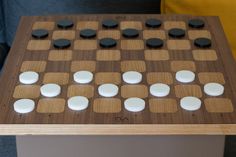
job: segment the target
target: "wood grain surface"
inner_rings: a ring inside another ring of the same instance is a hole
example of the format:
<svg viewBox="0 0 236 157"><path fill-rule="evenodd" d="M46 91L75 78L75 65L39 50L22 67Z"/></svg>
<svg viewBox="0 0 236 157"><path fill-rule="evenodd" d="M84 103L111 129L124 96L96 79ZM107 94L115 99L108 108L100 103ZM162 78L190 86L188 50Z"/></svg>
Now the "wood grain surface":
<svg viewBox="0 0 236 157"><path fill-rule="evenodd" d="M218 17L197 17L185 15L164 15L146 14L134 15L130 14L92 15L80 15L29 17L22 17L14 42L1 75L0 86L0 134L80 134L123 135L127 134L134 135L195 134L236 134L236 75L235 71L236 65ZM143 112L133 113L126 111L123 104L125 99L132 96L142 97L147 104ZM70 110L67 106L68 98L77 95L82 95L88 97L90 104L87 110L78 112ZM180 97L191 95L201 98L202 104L201 108L193 113L180 108ZM14 102L21 98L32 98L37 105L33 112L26 114L16 113L13 108ZM39 94L39 87L50 82L61 84L62 93L54 98L46 98ZM152 96L149 92L150 84L161 82L170 85L171 91L169 95L162 99ZM118 95L109 99L99 96L97 89L101 83L115 83L120 89ZM223 95L218 97L210 97L203 92L203 85L209 82L217 82L225 86L225 91ZM133 69L142 73L143 78L141 84L129 85L122 80L122 73ZM94 73L94 78L92 82L86 85L78 84L73 80L73 73L80 70L88 70ZM18 79L20 73L29 70L39 72L39 81L32 85L22 85ZM194 82L187 84L180 83L175 78L176 70L192 70L197 74ZM200 49L194 46L193 40L198 37L210 37L213 45L208 49ZM158 37L164 40L164 46L160 49L150 49L146 47L145 39ZM68 38L71 42L71 46L63 51L53 48L53 39ZM116 48L104 49L99 46L99 40L104 37L111 37L116 39L117 43ZM181 39L173 39L167 35L170 28L181 28L186 30L186 36ZM139 36L135 39L127 39L121 35L121 30L126 28L135 28L139 30ZM47 29L50 35L46 38L38 40L31 37L32 30L40 28ZM74 22L74 27L65 31L56 27L56 20L69 19ZM105 19L113 19L119 21L119 28L110 30L102 28L101 21ZM205 28L199 29L188 28L188 19L199 18L205 21ZM79 31L86 28L97 30L97 36L93 39L84 39L79 36ZM156 29L145 27L145 21L150 18L162 19L162 26Z"/></svg>

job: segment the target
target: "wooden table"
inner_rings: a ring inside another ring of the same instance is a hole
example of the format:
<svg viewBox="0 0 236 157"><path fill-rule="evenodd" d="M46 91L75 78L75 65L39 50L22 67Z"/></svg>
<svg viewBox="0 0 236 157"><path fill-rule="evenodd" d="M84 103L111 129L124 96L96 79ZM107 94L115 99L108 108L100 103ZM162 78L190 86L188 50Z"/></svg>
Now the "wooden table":
<svg viewBox="0 0 236 157"><path fill-rule="evenodd" d="M22 17L15 39L6 62L4 70L1 76L0 87L0 134L21 135L30 134L39 135L56 135L60 134L73 135L153 135L208 134L227 135L236 133L236 115L235 111L236 99L236 76L235 69L236 65L218 17L196 17L184 15L124 15L95 15L28 17ZM87 96L90 102L89 108L80 112L71 111L67 106L66 102L69 97L73 97L74 93ZM122 106L125 98L134 96L141 97L146 101L146 107L144 111L136 113L129 112ZM101 84L107 82L117 84L120 88L119 94L115 97L110 99L109 103L97 93L97 87ZM48 82L60 83L63 92L58 97L49 99L40 95L39 89L41 85ZM14 111L13 103L20 98L32 98L37 105L33 112L26 114L19 114ZM187 95L192 95L198 97L202 100L202 107L197 111L191 112L183 110L179 104L180 99ZM156 82L162 82L170 85L171 93L165 98L157 98L151 95L148 90L149 86ZM208 97L203 90L204 83L215 81L223 84L225 88L224 94L219 97ZM86 69L94 73L95 79L89 85L78 85L73 80L73 72ZM23 85L18 81L19 73L32 69L40 74L40 80L34 85ZM121 74L129 70L135 70L143 73L143 79L140 84L131 86L122 81ZM175 72L182 69L193 70L196 74L195 82L188 84L182 84L175 80ZM102 49L97 42L104 37L111 37L117 39L117 47L109 49ZM161 49L149 49L145 44L145 40L154 37L162 38L165 44ZM207 37L211 39L213 45L208 49L199 49L192 43L198 37ZM53 39L66 38L71 40L71 45L68 49L58 50L53 47ZM181 28L186 30L186 36L181 39L172 39L167 35L170 28ZM101 23L102 19L116 19L119 23L118 29L106 30L102 28ZM32 30L40 28L46 29L50 32L48 38L37 40L31 37ZM93 39L82 39L79 35L79 31L86 28L91 28L97 30L97 37ZM121 34L121 30L127 28L136 28L140 34L137 39L126 39ZM74 22L74 26L67 30L61 30L56 27L56 20L69 19ZM145 21L150 18L154 18L162 20L162 27L155 29L145 27ZM188 21L194 18L202 19L205 23L205 27L201 29L193 29L188 26ZM106 79L103 78L104 74L110 73ZM109 54L104 56L103 52ZM209 74L212 71L214 75Z"/></svg>

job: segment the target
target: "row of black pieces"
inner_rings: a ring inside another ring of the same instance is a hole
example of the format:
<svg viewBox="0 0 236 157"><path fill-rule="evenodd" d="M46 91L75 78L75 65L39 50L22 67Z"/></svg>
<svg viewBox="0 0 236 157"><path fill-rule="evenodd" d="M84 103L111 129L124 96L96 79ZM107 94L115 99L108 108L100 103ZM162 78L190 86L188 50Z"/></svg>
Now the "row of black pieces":
<svg viewBox="0 0 236 157"><path fill-rule="evenodd" d="M38 30L33 30L32 35L35 38L39 39L46 38L48 35L48 31L44 29L36 29ZM185 36L185 31L181 29L176 28L169 30L169 36L176 38L180 38L184 36ZM131 38L133 38L138 37L139 33L138 30L134 29L124 29L122 33L124 37ZM73 27L74 24L73 21L68 20L64 19L66 20L61 20L57 22L57 26L60 28L65 29ZM85 29L81 31L80 36L84 38L92 38L96 36L96 31L91 29ZM160 27L162 23L160 20L156 19L148 19L145 24L146 24L147 27L155 28ZM205 25L203 20L197 19L191 19L193 20L189 20L189 26L195 28L201 28ZM114 20L104 20L102 23L103 27L108 28L114 28L118 27L118 22Z"/></svg>
<svg viewBox="0 0 236 157"><path fill-rule="evenodd" d="M48 33L49 34L47 30L43 29L37 29L32 31L32 37L36 38L37 39L42 39L48 37ZM92 38L96 37L96 31L92 29L84 29L80 31L80 37L85 38ZM126 29L122 31L122 35L127 38L134 38L139 36L139 34L138 30L134 29Z"/></svg>
<svg viewBox="0 0 236 157"><path fill-rule="evenodd" d="M103 20L102 22L102 26L105 28L117 28L119 25L118 21L111 19L106 19L108 20ZM72 21L68 20L61 20L57 22L57 24L58 28L67 29L73 27L73 25L74 25ZM160 20L156 19L148 19L145 24L146 24L147 27L156 28L161 26L162 22Z"/></svg>
<svg viewBox="0 0 236 157"><path fill-rule="evenodd" d="M157 38L151 38L146 40L146 46L150 48L159 48L163 47L164 43L165 42L161 39ZM99 41L99 45L104 48L111 48L116 46L117 45L117 41L115 39L109 38L104 38ZM194 45L201 48L209 48L211 45L211 40L207 38L198 38L194 40ZM54 40L53 45L54 43L54 47L60 49L64 49L70 47L71 43L70 40L64 39L56 39L58 40Z"/></svg>
<svg viewBox="0 0 236 157"><path fill-rule="evenodd" d="M122 31L122 35L126 38L135 38L139 36L139 31L136 29L131 28L127 28ZM181 38L185 36L185 30L178 28L173 28L168 31L168 35L171 37L176 38ZM33 30L32 35L34 38L41 39L46 38L48 35L48 31L43 29L36 29L38 30ZM80 31L80 37L85 38L92 38L96 37L96 31L92 29L85 29Z"/></svg>
<svg viewBox="0 0 236 157"><path fill-rule="evenodd" d="M188 23L189 27L196 28L200 28L204 27L205 24L203 20L199 19L190 19ZM161 26L162 25L162 21L157 19L148 19L147 21L146 19L145 25L148 27L153 28L157 28ZM105 28L115 28L119 26L117 25L119 25L117 21L112 19L107 19L109 20L103 20L102 22L102 26ZM68 20L61 20L57 22L57 26L60 28L65 29L73 27L73 25L74 25L72 21Z"/></svg>
<svg viewBox="0 0 236 157"><path fill-rule="evenodd" d="M139 36L139 31L135 29L129 28L128 29L124 29L122 32L122 35L127 38L135 38ZM32 30L32 37L39 39L42 39L47 37L49 33L48 32L47 30L43 29ZM177 28L176 28L169 30L169 36L173 37L174 38L180 38L185 36L185 31L181 29ZM85 38L92 38L96 37L96 31L92 29L85 29L80 31L80 37Z"/></svg>
<svg viewBox="0 0 236 157"><path fill-rule="evenodd" d="M67 29L73 27L74 24L73 21L65 19L63 20L57 21L57 24L58 28L65 29ZM157 28L161 26L162 22L160 20L156 19L148 19L145 24L148 27L153 28ZM191 19L193 20L189 20L189 26L193 28L201 28L205 25L203 20L197 19ZM108 28L114 28L118 27L118 22L114 20L110 19L111 20L104 20L102 23L103 27ZM32 35L36 38L43 38L48 36L48 34L47 30L39 29L40 30L35 30Z"/></svg>
<svg viewBox="0 0 236 157"><path fill-rule="evenodd" d="M194 28L203 28L205 26L205 22L203 20L199 19L192 19L188 21L188 26ZM156 19L148 19L145 24L147 27L153 28L157 28L161 26L162 22L160 20Z"/></svg>
<svg viewBox="0 0 236 157"><path fill-rule="evenodd" d="M150 48L159 48L163 46L164 44L163 40L158 38L149 38L151 39L147 39L146 42L146 46ZM200 48L207 48L211 47L212 44L210 39L206 38L198 38L194 40L194 45Z"/></svg>
<svg viewBox="0 0 236 157"><path fill-rule="evenodd" d="M150 48L159 48L163 46L164 44L163 40L158 38L149 38L151 39L147 39L146 42L146 46ZM212 44L210 39L206 38L198 38L194 40L194 45L200 48L207 48L211 47Z"/></svg>

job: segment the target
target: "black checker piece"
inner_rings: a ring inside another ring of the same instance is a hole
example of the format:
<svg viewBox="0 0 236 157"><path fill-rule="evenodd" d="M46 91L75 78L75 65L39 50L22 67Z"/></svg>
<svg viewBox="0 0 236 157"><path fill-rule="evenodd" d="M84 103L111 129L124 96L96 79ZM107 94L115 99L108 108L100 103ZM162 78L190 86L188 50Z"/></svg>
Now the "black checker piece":
<svg viewBox="0 0 236 157"><path fill-rule="evenodd" d="M70 47L71 43L70 40L64 39L56 39L58 40L54 40L53 43L54 47L60 49L64 49Z"/></svg>
<svg viewBox="0 0 236 157"><path fill-rule="evenodd" d="M43 29L35 29L37 30L33 30L32 33L32 37L39 39L46 38L48 35L49 34L47 30Z"/></svg>
<svg viewBox="0 0 236 157"><path fill-rule="evenodd" d="M136 29L130 28L126 28L128 29L124 29L122 32L122 35L127 38L135 38L139 36L139 31Z"/></svg>
<svg viewBox="0 0 236 157"><path fill-rule="evenodd" d="M92 29L84 29L80 31L80 37L85 38L92 38L96 37L96 31Z"/></svg>
<svg viewBox="0 0 236 157"><path fill-rule="evenodd" d="M57 21L57 24L58 28L65 29L67 29L73 27L74 24L73 21L65 19L63 20L61 20Z"/></svg>
<svg viewBox="0 0 236 157"><path fill-rule="evenodd" d="M110 19L102 21L102 26L105 28L114 28L118 27L118 22L115 20Z"/></svg>
<svg viewBox="0 0 236 157"><path fill-rule="evenodd" d="M99 41L100 46L104 48L108 48L115 47L117 44L116 40L115 40L111 38L104 38Z"/></svg>
<svg viewBox="0 0 236 157"><path fill-rule="evenodd" d="M157 28L161 26L162 25L162 21L157 19L148 19L145 23L146 26L152 28Z"/></svg>
<svg viewBox="0 0 236 157"><path fill-rule="evenodd" d="M158 38L151 38L147 40L146 41L146 46L150 48L159 48L163 46L164 44L163 40Z"/></svg>
<svg viewBox="0 0 236 157"><path fill-rule="evenodd" d="M178 28L172 28L174 29L170 29L168 33L169 36L175 38L181 38L185 36L185 30Z"/></svg>
<svg viewBox="0 0 236 157"><path fill-rule="evenodd" d="M196 28L203 28L205 25L204 21L200 19L191 19L191 21L190 19L188 23L189 27Z"/></svg>
<svg viewBox="0 0 236 157"><path fill-rule="evenodd" d="M200 48L207 48L211 47L211 40L207 38L198 38L194 40L194 45Z"/></svg>

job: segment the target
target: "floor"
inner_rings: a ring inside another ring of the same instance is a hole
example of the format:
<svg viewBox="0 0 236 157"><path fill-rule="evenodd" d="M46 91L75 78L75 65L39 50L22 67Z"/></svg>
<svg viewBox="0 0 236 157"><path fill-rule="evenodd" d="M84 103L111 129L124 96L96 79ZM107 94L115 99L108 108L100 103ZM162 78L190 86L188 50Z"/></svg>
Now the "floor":
<svg viewBox="0 0 236 157"><path fill-rule="evenodd" d="M0 157L15 157L17 156L16 143L15 136L0 136Z"/></svg>
<svg viewBox="0 0 236 157"><path fill-rule="evenodd" d="M224 157L236 157L236 136L226 136L225 146L225 150Z"/></svg>

